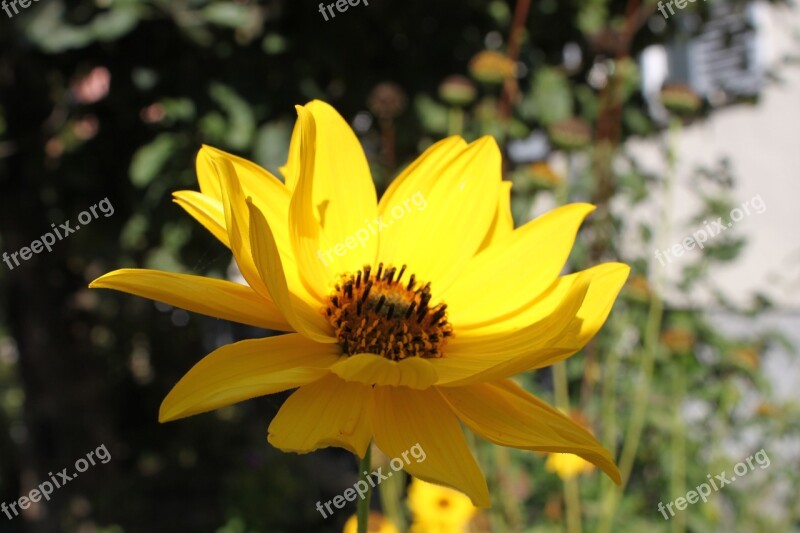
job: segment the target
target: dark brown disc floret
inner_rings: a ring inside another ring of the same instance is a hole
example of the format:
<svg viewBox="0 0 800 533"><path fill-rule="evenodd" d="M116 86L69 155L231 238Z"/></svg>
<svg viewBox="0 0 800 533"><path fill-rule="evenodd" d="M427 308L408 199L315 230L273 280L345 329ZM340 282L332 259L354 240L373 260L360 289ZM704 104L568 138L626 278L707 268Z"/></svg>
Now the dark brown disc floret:
<svg viewBox="0 0 800 533"><path fill-rule="evenodd" d="M344 274L329 297L325 313L334 328L344 354L349 355L371 353L393 360L401 360L407 357L440 358L447 338L452 336L452 326L447 322L446 304L441 303L431 306L431 283L421 284L412 273L407 282L402 280L406 270L406 264L399 269L379 263L375 271L368 265L354 274L350 273Z"/></svg>

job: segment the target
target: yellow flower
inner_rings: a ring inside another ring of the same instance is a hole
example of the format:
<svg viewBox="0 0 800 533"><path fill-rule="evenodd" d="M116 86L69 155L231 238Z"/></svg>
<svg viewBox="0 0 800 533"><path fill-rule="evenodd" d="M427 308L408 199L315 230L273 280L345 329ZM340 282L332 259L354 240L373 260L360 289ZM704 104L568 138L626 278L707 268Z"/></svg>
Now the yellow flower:
<svg viewBox="0 0 800 533"><path fill-rule="evenodd" d="M639 275L633 275L628 281L626 287L628 295L637 300L642 301L648 301L651 295L651 289L648 281L646 277Z"/></svg>
<svg viewBox="0 0 800 533"><path fill-rule="evenodd" d="M116 289L210 316L289 333L222 346L198 362L174 387L160 406L159 420L165 422L217 409L248 399L296 388L275 417L268 430L268 442L284 451L303 453L335 445L363 457L372 439L388 457L399 458L417 443L425 452L425 461L405 461L411 475L463 491L481 508L491 505L486 482L467 445L460 423L495 444L536 451L562 451L581 455L619 482L619 473L610 455L591 434L508 379L513 375L551 365L579 351L601 328L628 274L629 266L610 262L559 278L582 220L595 208L587 204L572 204L556 209L515 230L510 213L508 185L501 180L501 152L493 139L486 136L470 144L456 136L438 142L399 175L378 203L364 152L346 121L328 104L316 101L297 108L299 116L283 172L285 184L254 163L206 146L196 158L200 191L178 191L174 200L231 250L247 284L154 270L122 269L102 276L89 286Z"/></svg>
<svg viewBox="0 0 800 533"><path fill-rule="evenodd" d="M559 175L545 162L537 162L529 165L528 168L530 175L533 181L538 184L547 187L554 187L559 185L563 181L563 177Z"/></svg>
<svg viewBox="0 0 800 533"><path fill-rule="evenodd" d="M507 79L516 76L516 66L515 62L505 55L499 52L486 50L478 53L470 60L469 67L470 72L476 80L487 83L501 83Z"/></svg>
<svg viewBox="0 0 800 533"><path fill-rule="evenodd" d="M673 352L680 354L689 353L693 348L696 340L693 332L681 327L673 327L663 331L661 334L661 342L669 349Z"/></svg>
<svg viewBox="0 0 800 533"><path fill-rule="evenodd" d="M755 370L759 367L760 359L758 350L753 346L744 346L733 350L732 357L733 362L742 366L749 370Z"/></svg>
<svg viewBox="0 0 800 533"><path fill-rule="evenodd" d="M462 533L478 509L472 505L470 499L459 492L449 488L425 482L415 478L408 491L408 504L413 516L412 532L429 533Z"/></svg>
<svg viewBox="0 0 800 533"><path fill-rule="evenodd" d="M587 473L592 471L595 467L591 463L576 455L568 453L550 453L545 464L545 469L550 472L555 473L563 480L571 479L582 473Z"/></svg>
<svg viewBox="0 0 800 533"><path fill-rule="evenodd" d="M398 533L398 528L378 512L373 511L369 513L367 531L370 533ZM357 533L357 515L352 515L345 524L343 529L343 533Z"/></svg>
<svg viewBox="0 0 800 533"><path fill-rule="evenodd" d="M690 115L695 113L702 105L702 101L698 95L688 86L683 84L671 84L663 87L661 93L661 98L662 102L667 109L675 113L683 115Z"/></svg>

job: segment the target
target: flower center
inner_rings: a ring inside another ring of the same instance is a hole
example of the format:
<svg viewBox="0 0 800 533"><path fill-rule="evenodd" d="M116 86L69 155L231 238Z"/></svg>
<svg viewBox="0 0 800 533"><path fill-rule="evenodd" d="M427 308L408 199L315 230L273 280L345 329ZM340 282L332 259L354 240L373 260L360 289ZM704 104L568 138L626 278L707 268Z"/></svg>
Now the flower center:
<svg viewBox="0 0 800 533"><path fill-rule="evenodd" d="M408 282L401 281L407 265L402 266L398 274L396 267L388 266L384 271L384 264L380 262L374 275L369 264L355 274L345 273L329 298L325 313L334 328L344 354L349 355L371 353L393 360L399 360L409 357L440 358L447 338L452 336L452 327L447 320L445 303L429 307L431 296L429 283L417 288L416 276L411 274Z"/></svg>

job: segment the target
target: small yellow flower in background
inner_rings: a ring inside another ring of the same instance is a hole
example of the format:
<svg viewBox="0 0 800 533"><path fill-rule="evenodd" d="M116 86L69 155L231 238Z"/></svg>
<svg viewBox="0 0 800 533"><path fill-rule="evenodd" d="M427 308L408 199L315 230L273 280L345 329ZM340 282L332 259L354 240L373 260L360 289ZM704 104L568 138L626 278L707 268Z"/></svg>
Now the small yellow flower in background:
<svg viewBox="0 0 800 533"><path fill-rule="evenodd" d="M579 456L569 453L549 453L545 465L545 469L550 472L557 474L563 480L573 479L580 474L585 473L591 473L594 469L594 465ZM583 414L579 411L571 411L569 416L577 425L589 431L589 422Z"/></svg>
<svg viewBox="0 0 800 533"><path fill-rule="evenodd" d="M590 125L581 118L573 117L552 124L548 129L548 133L551 140L557 147L566 150L578 150L586 147L591 143L592 137L592 131Z"/></svg>
<svg viewBox="0 0 800 533"><path fill-rule="evenodd" d="M682 115L691 115L698 111L702 104L702 100L688 85L682 84L668 84L663 87L661 93L661 98L663 105L670 111Z"/></svg>
<svg viewBox="0 0 800 533"><path fill-rule="evenodd" d="M502 53L494 51L483 51L478 53L470 60L469 69L472 76L477 80L486 83L502 83L508 78L516 76L516 63Z"/></svg>
<svg viewBox="0 0 800 533"><path fill-rule="evenodd" d="M594 465L576 455L567 453L549 453L545 465L545 469L549 472L555 473L563 480L571 479L582 473L589 473L594 469Z"/></svg>
<svg viewBox="0 0 800 533"><path fill-rule="evenodd" d="M758 416L771 417L778 417L781 411L779 407L771 403L767 402L761 402L757 407L755 411Z"/></svg>
<svg viewBox="0 0 800 533"><path fill-rule="evenodd" d="M473 102L477 95L477 89L474 83L469 79L460 75L453 75L444 79L439 86L438 90L440 98L445 102L451 105L461 107L466 106Z"/></svg>
<svg viewBox="0 0 800 533"><path fill-rule="evenodd" d="M734 363L752 371L757 369L760 364L760 355L758 350L753 346L743 346L734 350L731 354L731 359Z"/></svg>
<svg viewBox="0 0 800 533"><path fill-rule="evenodd" d="M368 522L367 531L371 533L399 533L398 528L380 513L375 511L371 511L368 516ZM357 515L353 514L346 522L343 529L343 533L357 533L357 529L358 525L357 520Z"/></svg>
<svg viewBox="0 0 800 533"><path fill-rule="evenodd" d="M417 533L460 533L464 531L471 520L479 510L472 505L469 498L461 493L452 489L438 485L425 482L415 478L411 484L408 493L408 504L412 514L413 521L411 531Z"/></svg>
<svg viewBox="0 0 800 533"><path fill-rule="evenodd" d="M555 187L563 182L563 177L555 172L550 165L545 162L537 162L529 165L528 168L531 178L536 184L546 187Z"/></svg>
<svg viewBox="0 0 800 533"><path fill-rule="evenodd" d="M159 421L166 422L222 408L251 398L294 389L268 427L268 442L282 451L300 453L337 445L363 458L371 441L388 457L400 458L415 444L425 451L425 460L405 464L412 476L458 489L480 507L491 506L487 483L468 446L461 426L498 445L528 450L572 452L597 465L618 484L621 478L611 456L590 433L510 380L512 376L552 365L579 352L602 327L630 270L627 265L608 262L561 277L579 228L595 206L579 203L562 206L515 230L510 210L510 186L502 178L500 149L490 136L470 143L455 135L433 145L395 179L379 202L363 149L346 121L328 104L317 101L299 107L282 181L254 163L206 146L196 158L200 191L174 192L175 201L231 250L247 285L186 274L139 269L120 269L96 279L89 287L116 289L210 316L287 333L222 346L201 360L177 383L160 406Z"/></svg>
<svg viewBox="0 0 800 533"><path fill-rule="evenodd" d="M662 344L675 354L686 354L693 350L696 339L693 331L680 327L673 327L665 330L661 333L660 339Z"/></svg>
<svg viewBox="0 0 800 533"><path fill-rule="evenodd" d="M636 300L645 302L649 300L652 292L647 278L641 275L632 275L626 285L626 294Z"/></svg>

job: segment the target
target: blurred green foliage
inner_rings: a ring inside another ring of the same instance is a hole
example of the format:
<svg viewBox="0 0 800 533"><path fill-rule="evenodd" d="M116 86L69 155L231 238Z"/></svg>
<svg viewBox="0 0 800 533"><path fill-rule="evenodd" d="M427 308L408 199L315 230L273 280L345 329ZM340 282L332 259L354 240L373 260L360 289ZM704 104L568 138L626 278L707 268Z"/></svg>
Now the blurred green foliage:
<svg viewBox="0 0 800 533"><path fill-rule="evenodd" d="M595 472L579 480L583 522L589 530L781 530L799 522L798 509L786 500L768 513L751 496L780 483L798 486L797 469L776 466L683 515L666 524L655 507L743 459L725 447L753 427L752 452L798 430L798 405L775 405L760 369L760 355L785 341L775 334L733 340L715 330L700 310L661 307L651 253L664 226L653 215L638 221L625 217L634 208L647 210L652 192L665 190L673 176L645 173L624 145L629 136L663 137L667 175L677 155L662 124L652 120L640 91L640 71L633 58L645 45L668 41L675 26L654 34L646 23L656 6L607 0L533 2L518 40L517 79L500 83L474 82L475 96L470 102L448 103L440 86L452 74L467 76L471 59L486 48L507 53L516 4L497 0L374 2L325 22L314 5L288 1L120 0L75 1L43 0L9 20L0 14L0 233L3 250L14 251L106 196L117 211L11 272L0 266L0 454L0 501L11 502L49 471L62 468L103 442L114 459L57 493L43 514L2 522L2 531L338 531L346 512L325 523L313 508L355 480L355 461L342 450L326 450L302 457L280 454L265 443L265 428L282 401L277 395L161 427L155 422L159 402L194 361L226 341L265 334L123 295L88 292L86 282L115 267L136 266L225 277L231 262L226 250L171 202L171 191L196 188L193 160L202 142L241 154L275 172L285 161L296 105L318 97L330 102L357 128L380 189L427 145L447 134L494 135L503 145L534 133L551 135L550 146L537 161L506 158L506 178L514 182L512 205L518 225L546 205L565 200L591 201L600 207L579 238L569 267L577 269L611 259L633 264L633 277L599 338L565 366L572 404L616 457L636 440L629 485L618 502L610 482ZM494 531L562 531L565 518L561 481L543 469L543 457L477 445L497 506L484 517ZM709 278L711 268L734 260L747 243L734 230L708 245L700 261L685 264L678 289L687 293ZM703 209L691 223L727 214L732 206L733 171L723 163L716 169L699 169L696 177ZM554 375L544 370L526 378L526 386L550 400ZM625 437L645 398L641 439ZM697 401L709 410L700 420L686 420L684 406ZM745 392L760 401L758 416L748 416L740 406ZM770 306L761 298L745 311L719 299L722 309L755 313ZM564 61L567 44L580 50L580 61ZM618 237L637 235L632 247Z"/></svg>

